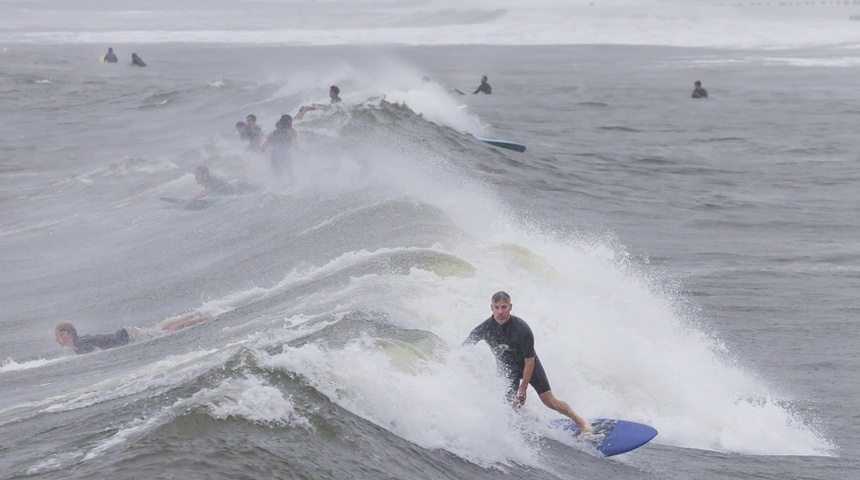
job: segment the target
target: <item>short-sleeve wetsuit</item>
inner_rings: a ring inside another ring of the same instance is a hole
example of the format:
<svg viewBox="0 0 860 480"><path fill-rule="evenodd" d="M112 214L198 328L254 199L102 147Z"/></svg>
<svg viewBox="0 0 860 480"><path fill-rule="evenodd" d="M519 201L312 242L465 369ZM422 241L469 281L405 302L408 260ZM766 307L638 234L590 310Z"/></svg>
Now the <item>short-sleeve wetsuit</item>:
<svg viewBox="0 0 860 480"><path fill-rule="evenodd" d="M490 94L492 93L492 89L489 83L485 82L482 81L481 83L473 94L481 93Z"/></svg>
<svg viewBox="0 0 860 480"><path fill-rule="evenodd" d="M546 374L534 349L534 336L529 326L521 318L511 315L508 321L500 325L492 316L477 326L465 340L463 344L474 344L481 340L485 341L490 347L496 359L497 366L500 371L510 382L508 395L513 396L519 387L525 365L525 358L534 358L535 364L529 384L533 386L539 395L551 390Z"/></svg>
<svg viewBox="0 0 860 480"><path fill-rule="evenodd" d="M123 328L112 334L86 335L76 337L74 343L75 352L78 354L90 353L97 349L104 350L128 344L130 340L127 330Z"/></svg>

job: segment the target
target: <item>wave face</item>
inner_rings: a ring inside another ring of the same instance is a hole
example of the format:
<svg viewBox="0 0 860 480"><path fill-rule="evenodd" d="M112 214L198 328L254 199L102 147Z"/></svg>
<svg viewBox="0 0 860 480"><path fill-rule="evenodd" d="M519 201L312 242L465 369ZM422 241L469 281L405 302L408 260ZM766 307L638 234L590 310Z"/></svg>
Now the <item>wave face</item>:
<svg viewBox="0 0 860 480"><path fill-rule="evenodd" d="M816 47L858 48L860 35L849 17L858 13L859 4L844 2L747 2L628 0L577 2L545 0L526 3L507 0L460 2L450 0L402 2L372 0L295 2L257 0L154 2L131 6L105 1L70 2L46 1L0 3L5 25L0 26L0 41L48 44L92 43L101 44L144 44L174 42L280 45L631 45L774 49Z"/></svg>

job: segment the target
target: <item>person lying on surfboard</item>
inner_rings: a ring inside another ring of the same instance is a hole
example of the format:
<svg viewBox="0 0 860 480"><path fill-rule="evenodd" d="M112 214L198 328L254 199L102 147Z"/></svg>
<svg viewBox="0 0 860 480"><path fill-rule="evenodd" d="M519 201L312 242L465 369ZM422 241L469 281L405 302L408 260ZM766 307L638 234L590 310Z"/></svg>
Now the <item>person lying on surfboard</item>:
<svg viewBox="0 0 860 480"><path fill-rule="evenodd" d="M60 346L73 348L78 355L112 348L154 338L214 318L212 313L194 312L169 321L158 327L145 329L136 327L125 327L112 334L78 335L77 331L73 324L66 322L59 323L54 327L55 339Z"/></svg>
<svg viewBox="0 0 860 480"><path fill-rule="evenodd" d="M492 316L474 328L462 345L473 345L482 339L489 345L495 357L498 369L509 381L508 399L512 401L514 409L518 410L525 403L527 389L530 384L537 392L544 405L568 417L574 421L582 434L589 435L592 431L591 425L573 411L570 405L553 395L548 379L534 348L534 336L529 326L521 318L511 315L512 304L509 294L500 290L491 297L491 306Z"/></svg>
<svg viewBox="0 0 860 480"><path fill-rule="evenodd" d="M176 208L191 208L194 204L194 202L210 195L236 195L248 192L254 188L252 185L244 183L236 184L232 184L226 181L211 175L209 167L202 165L196 168L195 173L195 181L205 189L187 200L176 204Z"/></svg>
<svg viewBox="0 0 860 480"><path fill-rule="evenodd" d="M296 120L302 119L305 114L310 111L325 107L327 105L317 104L312 105L305 105L301 107L299 111L294 118ZM342 101L339 95L340 90L336 85L331 85L329 93L330 101L330 105L336 104Z"/></svg>

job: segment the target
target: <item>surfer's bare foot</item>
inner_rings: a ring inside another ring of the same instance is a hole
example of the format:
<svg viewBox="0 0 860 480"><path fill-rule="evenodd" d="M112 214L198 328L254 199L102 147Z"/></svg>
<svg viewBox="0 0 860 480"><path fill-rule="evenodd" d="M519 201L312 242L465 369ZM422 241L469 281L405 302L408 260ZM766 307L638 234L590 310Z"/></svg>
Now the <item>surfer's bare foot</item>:
<svg viewBox="0 0 860 480"><path fill-rule="evenodd" d="M585 436L592 435L593 431L590 425L586 422L580 418L576 422L577 426L580 431L580 435Z"/></svg>

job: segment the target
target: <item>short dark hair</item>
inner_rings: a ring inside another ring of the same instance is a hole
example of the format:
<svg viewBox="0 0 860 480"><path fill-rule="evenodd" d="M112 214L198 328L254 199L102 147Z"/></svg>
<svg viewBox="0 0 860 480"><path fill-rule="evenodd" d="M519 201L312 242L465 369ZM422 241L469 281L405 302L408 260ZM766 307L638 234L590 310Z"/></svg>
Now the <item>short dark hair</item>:
<svg viewBox="0 0 860 480"><path fill-rule="evenodd" d="M694 85L701 85L701 81L698 81L698 80L694 82Z"/></svg>
<svg viewBox="0 0 860 480"><path fill-rule="evenodd" d="M197 173L208 176L210 174L209 169L206 165L201 165L196 168L195 173Z"/></svg>
<svg viewBox="0 0 860 480"><path fill-rule="evenodd" d="M254 114L250 114L248 115L247 115L246 119L250 119L256 122L257 118Z"/></svg>
<svg viewBox="0 0 860 480"><path fill-rule="evenodd" d="M66 322L60 322L55 327L55 333L62 332L68 333L72 335L73 339L77 339L77 334L76 329L72 323Z"/></svg>
<svg viewBox="0 0 860 480"><path fill-rule="evenodd" d="M292 117L288 114L283 114L280 118L276 123L276 128L281 128L285 129L291 127L292 125Z"/></svg>
<svg viewBox="0 0 860 480"><path fill-rule="evenodd" d="M504 291L499 291L494 293L491 299L491 303L504 302L510 304L511 302L511 298L509 294Z"/></svg>
<svg viewBox="0 0 860 480"><path fill-rule="evenodd" d="M330 87L330 91L332 91L336 94L339 94L339 88L337 86L333 85Z"/></svg>

